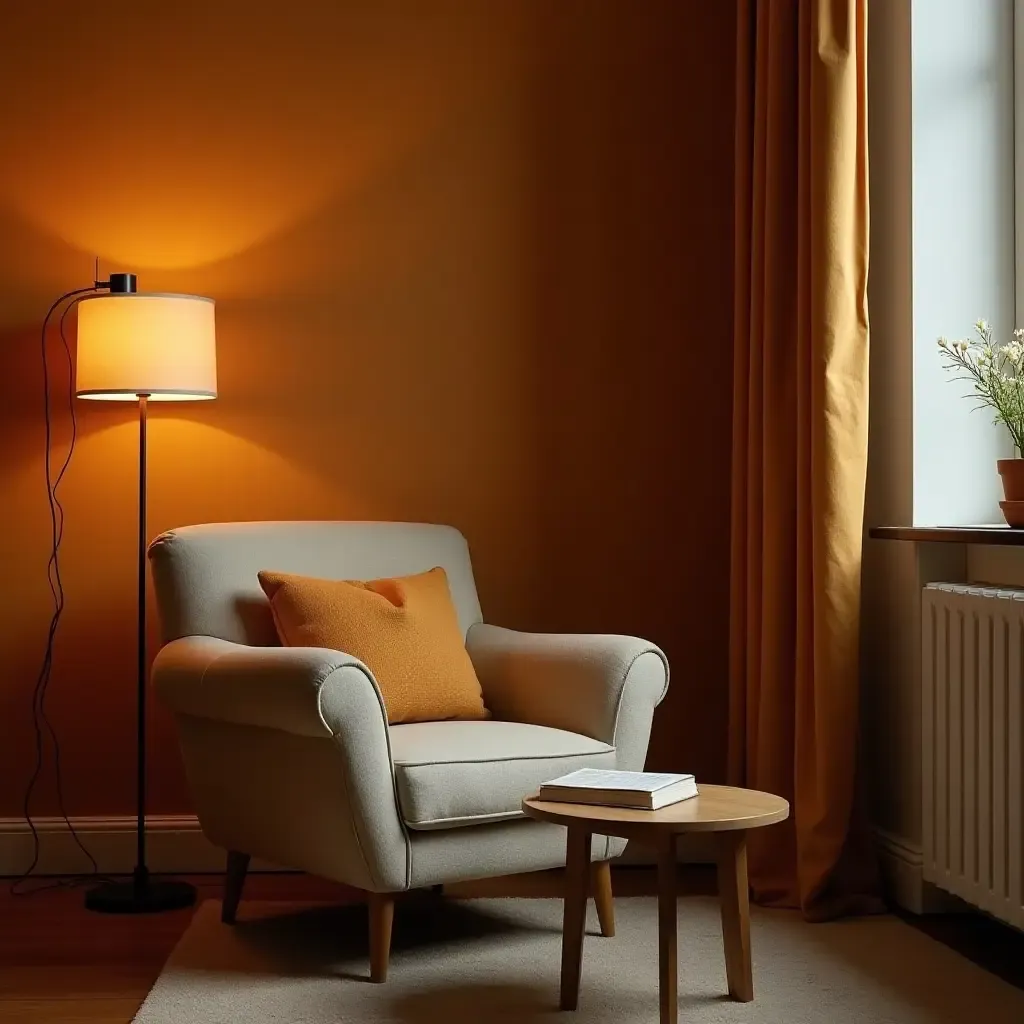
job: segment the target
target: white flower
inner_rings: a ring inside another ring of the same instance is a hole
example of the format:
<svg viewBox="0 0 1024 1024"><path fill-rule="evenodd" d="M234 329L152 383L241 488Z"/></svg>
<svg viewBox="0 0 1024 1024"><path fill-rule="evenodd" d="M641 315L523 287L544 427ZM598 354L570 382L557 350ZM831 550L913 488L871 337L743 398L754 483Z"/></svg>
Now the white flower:
<svg viewBox="0 0 1024 1024"><path fill-rule="evenodd" d="M942 336L936 339L944 369L953 372L955 379L970 382L972 386L965 395L993 411L996 423L1003 425L1011 436L1015 449L1024 456L1024 327L1012 330L1012 339L1007 343L994 340L992 329L987 320L979 319L975 324L970 340L963 338L952 339Z"/></svg>

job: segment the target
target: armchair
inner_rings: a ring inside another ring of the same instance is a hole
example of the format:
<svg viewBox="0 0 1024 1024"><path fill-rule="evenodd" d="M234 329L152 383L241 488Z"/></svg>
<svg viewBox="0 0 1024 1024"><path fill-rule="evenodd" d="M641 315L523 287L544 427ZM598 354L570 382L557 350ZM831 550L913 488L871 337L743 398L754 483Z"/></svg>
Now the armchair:
<svg viewBox="0 0 1024 1024"><path fill-rule="evenodd" d="M228 852L223 918L233 922L251 855L365 889L370 907L371 978L386 978L394 894L421 886L556 867L565 864L564 834L557 826L524 818L520 801L550 777L582 767L643 768L653 713L668 687L668 666L662 651L646 641L626 636L524 634L483 623L466 542L454 528L424 524L323 522L209 524L178 529L157 537L149 549L165 645L153 664L154 687L176 717L188 781L204 835ZM333 578L363 579L415 573L443 565L491 719L388 725L379 688L366 665L340 650L280 647L256 572L269 569ZM591 852L602 931L609 935L614 928L608 861L623 852L625 840L595 835Z"/></svg>

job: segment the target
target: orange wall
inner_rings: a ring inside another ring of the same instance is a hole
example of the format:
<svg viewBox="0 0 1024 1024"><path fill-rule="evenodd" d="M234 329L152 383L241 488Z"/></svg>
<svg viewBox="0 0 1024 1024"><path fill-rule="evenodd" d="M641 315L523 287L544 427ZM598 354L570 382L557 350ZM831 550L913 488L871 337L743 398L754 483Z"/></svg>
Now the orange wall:
<svg viewBox="0 0 1024 1024"><path fill-rule="evenodd" d="M6 502L0 548L8 598L0 624L0 816L17 814L31 762L30 694L48 623L47 537L37 325L50 298L91 279L93 254L109 270L135 270L145 289L206 293L217 298L221 397L214 403L153 409L150 435L150 532L197 521L267 518L388 518L453 522L470 538L487 618L519 628L637 631L664 645L674 663L675 687L658 720L650 763L717 775L723 764L727 631L733 5L683 0L304 3L302 17L280 17L279 6L179 1L105 5L114 29L85 4L39 3L5 10L0 90L4 153L0 166L0 465ZM63 492L67 521L63 561L67 602L49 702L61 738L71 813L125 813L132 802L135 456L133 409L78 402L79 446ZM181 811L189 806L169 719L153 713L152 810ZM35 809L56 811L50 776ZM58 404L58 436L67 438L67 408Z"/></svg>

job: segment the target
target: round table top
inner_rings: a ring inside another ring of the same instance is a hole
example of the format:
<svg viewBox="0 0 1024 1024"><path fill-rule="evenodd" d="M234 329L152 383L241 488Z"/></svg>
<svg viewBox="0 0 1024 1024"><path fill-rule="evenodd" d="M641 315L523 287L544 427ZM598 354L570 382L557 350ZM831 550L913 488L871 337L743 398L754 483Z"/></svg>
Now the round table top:
<svg viewBox="0 0 1024 1024"><path fill-rule="evenodd" d="M746 829L771 825L789 817L789 803L784 799L770 793L726 786L700 785L698 796L653 811L616 807L546 801L531 797L523 800L522 809L527 816L567 826L581 827L595 833L630 838L653 833L713 832Z"/></svg>

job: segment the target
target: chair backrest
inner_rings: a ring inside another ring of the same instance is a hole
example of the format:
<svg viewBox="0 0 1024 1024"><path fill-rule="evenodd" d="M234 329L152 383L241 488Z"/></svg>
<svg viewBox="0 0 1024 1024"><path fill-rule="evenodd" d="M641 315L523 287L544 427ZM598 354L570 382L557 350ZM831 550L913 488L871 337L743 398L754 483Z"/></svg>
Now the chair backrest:
<svg viewBox="0 0 1024 1024"><path fill-rule="evenodd" d="M445 569L463 632L482 619L466 540L456 529L447 526L412 523L297 521L293 522L248 522L195 525L172 530L155 538L149 549L164 642L188 635L206 635L255 646L270 646L278 643L267 600L260 587L256 573L265 569L333 579L371 579L414 574L439 566Z"/></svg>

